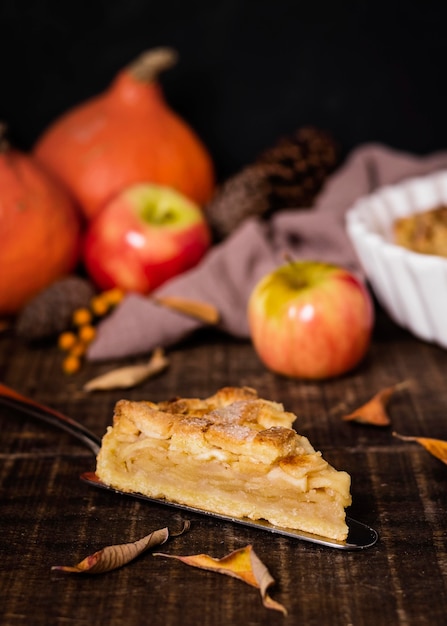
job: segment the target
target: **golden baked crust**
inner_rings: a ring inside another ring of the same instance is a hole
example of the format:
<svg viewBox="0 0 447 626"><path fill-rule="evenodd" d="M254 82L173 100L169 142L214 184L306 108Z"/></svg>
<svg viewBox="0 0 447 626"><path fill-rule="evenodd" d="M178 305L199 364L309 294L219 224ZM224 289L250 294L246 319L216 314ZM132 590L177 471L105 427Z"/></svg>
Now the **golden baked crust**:
<svg viewBox="0 0 447 626"><path fill-rule="evenodd" d="M97 475L105 484L127 492L134 492L237 518L264 519L277 526L301 530L344 541L348 531L345 519L345 508L351 503L349 475L330 466L305 438L290 427L297 417L292 413L286 412L281 404L260 398L253 389L226 387L207 399L186 398L159 403L122 400L116 404L113 423L104 436L97 460Z"/></svg>
<svg viewBox="0 0 447 626"><path fill-rule="evenodd" d="M426 211L396 220L394 224L395 243L416 252L440 256L447 257L447 206L440 206L430 210Z"/></svg>

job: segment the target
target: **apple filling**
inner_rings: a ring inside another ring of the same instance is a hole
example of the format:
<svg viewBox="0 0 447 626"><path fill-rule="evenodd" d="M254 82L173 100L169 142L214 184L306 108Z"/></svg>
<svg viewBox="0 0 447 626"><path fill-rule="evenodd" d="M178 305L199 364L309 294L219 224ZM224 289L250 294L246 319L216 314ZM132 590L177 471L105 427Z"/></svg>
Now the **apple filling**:
<svg viewBox="0 0 447 626"><path fill-rule="evenodd" d="M281 404L259 398L253 389L227 387L205 400L191 398L158 403L121 400L116 404L113 423L104 436L97 460L97 476L106 484L123 491L141 493L152 498L161 499L236 518L263 519L277 526L300 530L340 540L346 539L348 531L345 519L345 508L351 503L349 475L330 466L304 436L299 435L291 427L297 416L284 410Z"/></svg>

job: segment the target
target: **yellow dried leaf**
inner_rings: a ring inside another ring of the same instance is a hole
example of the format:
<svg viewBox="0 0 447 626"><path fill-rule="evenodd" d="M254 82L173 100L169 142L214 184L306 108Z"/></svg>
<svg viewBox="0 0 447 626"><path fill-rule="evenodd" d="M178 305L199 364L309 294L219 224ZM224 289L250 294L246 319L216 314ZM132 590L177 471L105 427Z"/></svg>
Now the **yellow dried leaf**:
<svg viewBox="0 0 447 626"><path fill-rule="evenodd" d="M348 414L343 415L342 419L345 421L355 421L362 424L366 424L376 426L389 426L391 421L386 409L390 399L396 391L408 383L402 382L385 388L376 393L369 401L362 405L354 411Z"/></svg>
<svg viewBox="0 0 447 626"><path fill-rule="evenodd" d="M404 436L394 432L392 435L404 441L410 441L415 442L419 444L423 447L431 454L438 459L447 465L447 441L442 440L433 438L422 437L408 436Z"/></svg>
<svg viewBox="0 0 447 626"><path fill-rule="evenodd" d="M91 380L84 385L84 391L105 390L123 388L130 388L142 382L150 377L162 372L169 364L169 362L164 353L163 349L159 348L154 351L148 363L122 367L110 371Z"/></svg>
<svg viewBox="0 0 447 626"><path fill-rule="evenodd" d="M212 305L205 302L169 295L167 296L158 296L153 298L154 301L159 304L176 311L190 316L211 325L217 324L220 318L218 310Z"/></svg>
<svg viewBox="0 0 447 626"><path fill-rule="evenodd" d="M52 566L52 570L81 574L83 573L92 574L97 574L104 573L119 568L133 560L142 553L151 548L162 544L166 542L169 536L169 532L168 528L163 528L149 534L137 541L130 543L108 546L85 558L75 566Z"/></svg>
<svg viewBox="0 0 447 626"><path fill-rule="evenodd" d="M186 556L171 555L163 553L154 553L154 556L162 556L178 560L188 565L201 569L212 571L239 579L252 586L260 590L262 601L265 607L271 609L279 611L286 615L287 612L284 606L274 600L268 595L267 590L275 582L268 570L256 554L250 544L248 546L232 552L220 559L213 558L205 554L201 554Z"/></svg>

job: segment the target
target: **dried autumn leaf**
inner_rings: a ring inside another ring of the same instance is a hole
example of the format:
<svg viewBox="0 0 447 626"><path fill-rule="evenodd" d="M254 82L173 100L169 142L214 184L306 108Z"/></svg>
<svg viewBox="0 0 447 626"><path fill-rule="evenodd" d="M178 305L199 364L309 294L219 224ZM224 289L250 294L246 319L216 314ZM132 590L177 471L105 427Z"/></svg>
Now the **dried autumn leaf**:
<svg viewBox="0 0 447 626"><path fill-rule="evenodd" d="M394 432L392 435L404 441L410 441L415 442L419 444L435 457L440 460L447 465L447 441L432 438L409 436L404 436Z"/></svg>
<svg viewBox="0 0 447 626"><path fill-rule="evenodd" d="M217 324L220 318L218 310L212 305L205 302L174 296L158 296L153 298L154 301L159 304L165 306L178 312L183 313L211 325Z"/></svg>
<svg viewBox="0 0 447 626"><path fill-rule="evenodd" d="M268 570L256 554L250 544L248 546L232 552L220 559L216 559L205 554L185 556L170 555L163 553L154 553L154 556L162 556L178 560L188 565L201 569L212 571L239 579L252 586L260 590L263 605L267 608L279 611L286 615L287 611L284 606L272 599L267 592L268 588L275 582Z"/></svg>
<svg viewBox="0 0 447 626"><path fill-rule="evenodd" d="M169 536L169 532L168 528L163 528L149 534L137 541L130 543L108 546L90 555L74 566L52 566L52 570L81 574L98 574L108 572L123 566L133 560L145 551L151 548L162 544L166 542Z"/></svg>
<svg viewBox="0 0 447 626"><path fill-rule="evenodd" d="M169 364L169 362L164 353L163 349L159 348L154 351L150 359L147 363L130 366L121 367L94 378L85 384L83 388L86 391L103 390L123 388L130 388L163 371Z"/></svg>
<svg viewBox="0 0 447 626"><path fill-rule="evenodd" d="M403 382L385 388L376 393L369 401L362 405L354 411L341 417L345 421L355 421L359 423L377 426L387 426L392 423L386 409L390 399L397 390L408 384Z"/></svg>

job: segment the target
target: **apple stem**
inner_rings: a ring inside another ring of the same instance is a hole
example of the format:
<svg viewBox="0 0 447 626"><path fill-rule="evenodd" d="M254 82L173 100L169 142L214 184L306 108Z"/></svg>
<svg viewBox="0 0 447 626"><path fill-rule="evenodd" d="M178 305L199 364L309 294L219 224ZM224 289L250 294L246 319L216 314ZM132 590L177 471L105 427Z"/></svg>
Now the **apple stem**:
<svg viewBox="0 0 447 626"><path fill-rule="evenodd" d="M145 52L133 61L127 68L127 72L131 74L133 78L141 82L145 82L149 83L154 81L160 73L172 67L177 61L178 55L174 49L167 47L160 47Z"/></svg>

